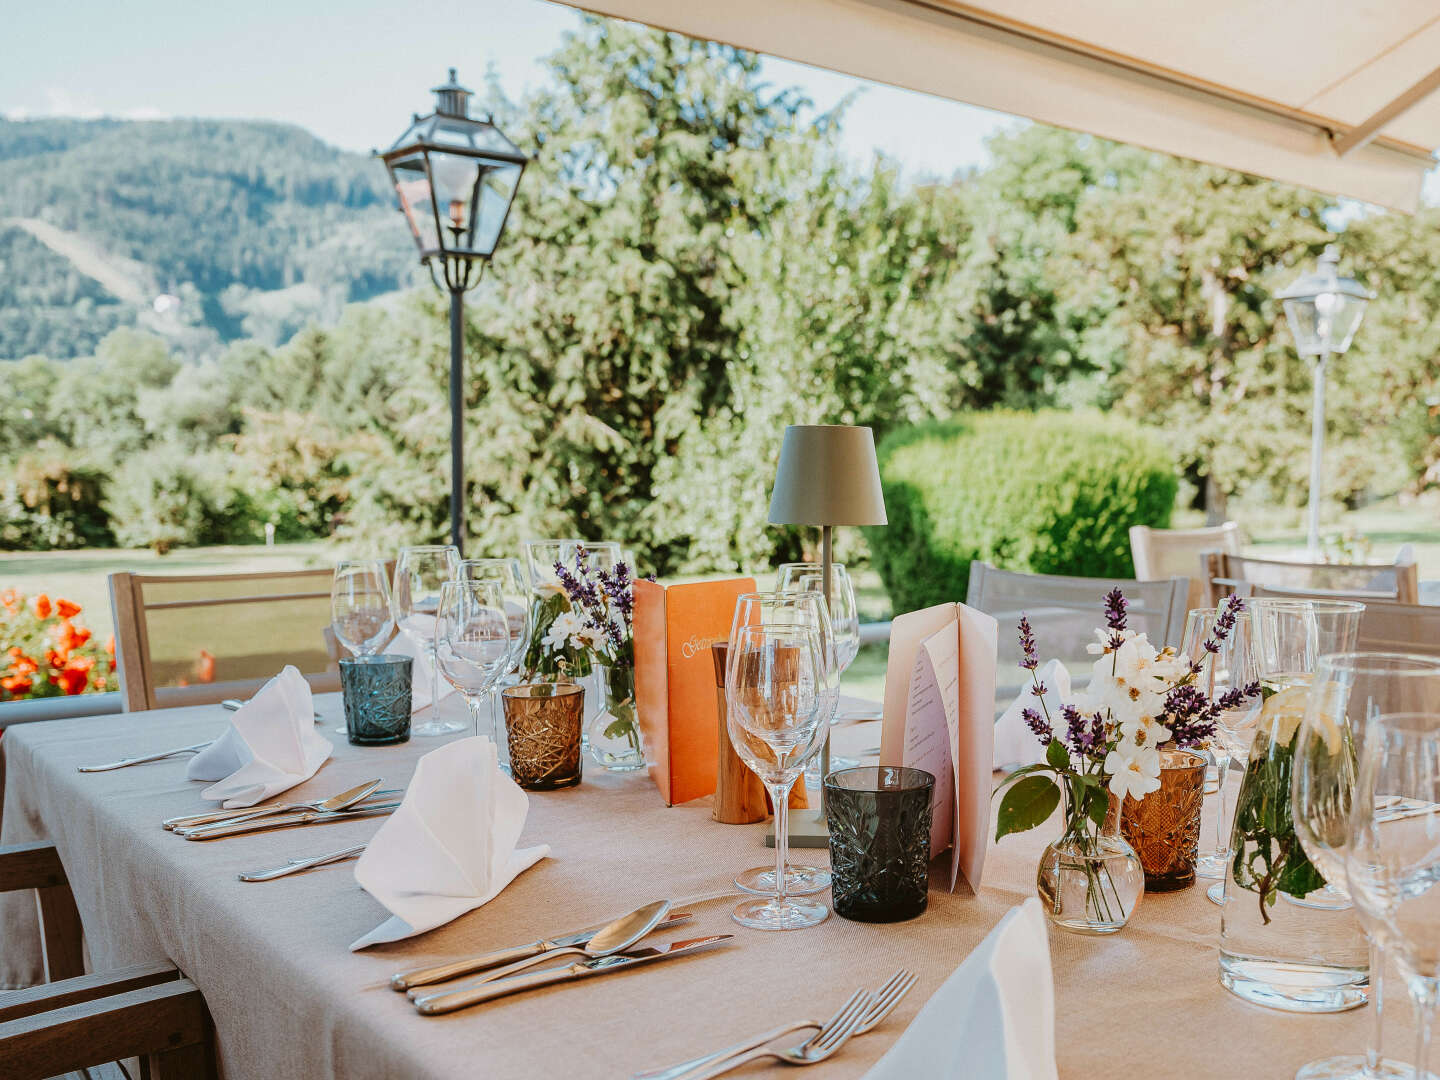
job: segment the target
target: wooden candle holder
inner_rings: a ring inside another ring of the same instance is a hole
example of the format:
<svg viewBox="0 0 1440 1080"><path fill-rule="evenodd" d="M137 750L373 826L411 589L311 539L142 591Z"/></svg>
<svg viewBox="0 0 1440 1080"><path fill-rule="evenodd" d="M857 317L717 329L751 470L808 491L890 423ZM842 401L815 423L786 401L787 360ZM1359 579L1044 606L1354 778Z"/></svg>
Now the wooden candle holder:
<svg viewBox="0 0 1440 1080"><path fill-rule="evenodd" d="M728 642L718 641L711 644L715 675L717 702L717 759L716 786L711 817L716 821L728 824L750 824L765 820L772 812L769 796L759 778L741 759L733 748L727 725L728 705L725 688L725 679ZM807 808L808 800L803 778L792 788L788 802L790 808Z"/></svg>

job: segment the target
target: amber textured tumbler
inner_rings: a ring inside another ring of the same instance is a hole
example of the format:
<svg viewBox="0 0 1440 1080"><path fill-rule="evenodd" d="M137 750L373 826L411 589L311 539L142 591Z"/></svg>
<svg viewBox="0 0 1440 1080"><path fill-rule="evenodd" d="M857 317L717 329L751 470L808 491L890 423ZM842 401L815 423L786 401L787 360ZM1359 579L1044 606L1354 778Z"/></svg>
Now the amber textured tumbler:
<svg viewBox="0 0 1440 1080"><path fill-rule="evenodd" d="M580 782L582 770L581 737L584 712L584 688L575 683L534 683L514 686L501 691L513 779L523 788L530 790L550 790L572 786Z"/></svg>
<svg viewBox="0 0 1440 1080"><path fill-rule="evenodd" d="M1146 890L1153 892L1174 891L1189 887L1195 883L1206 763L1200 755L1185 750L1161 749L1160 787L1139 800L1126 796L1121 817L1121 834L1139 856L1144 872Z"/></svg>

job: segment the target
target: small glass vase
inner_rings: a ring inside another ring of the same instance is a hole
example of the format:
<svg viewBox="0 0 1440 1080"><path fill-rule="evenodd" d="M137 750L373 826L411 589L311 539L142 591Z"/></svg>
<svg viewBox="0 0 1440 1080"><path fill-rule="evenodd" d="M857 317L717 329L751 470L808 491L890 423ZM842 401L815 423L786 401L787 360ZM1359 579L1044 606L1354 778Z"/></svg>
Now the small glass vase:
<svg viewBox="0 0 1440 1080"><path fill-rule="evenodd" d="M1105 935L1117 932L1125 926L1144 893L1144 875L1139 856L1121 836L1102 832L1098 834L1066 834L1044 849L1037 872L1037 890L1050 922L1061 929L1085 935Z"/></svg>
<svg viewBox="0 0 1440 1080"><path fill-rule="evenodd" d="M1206 769L1206 758L1187 750L1163 749L1161 753L1160 787L1139 800L1126 796L1121 817L1121 834L1140 857L1147 892L1174 891L1190 887L1195 882Z"/></svg>
<svg viewBox="0 0 1440 1080"><path fill-rule="evenodd" d="M609 771L626 772L642 769L646 765L643 740L637 717L633 666L601 666L597 664L596 668L601 685L604 707L586 721L586 744L592 759Z"/></svg>

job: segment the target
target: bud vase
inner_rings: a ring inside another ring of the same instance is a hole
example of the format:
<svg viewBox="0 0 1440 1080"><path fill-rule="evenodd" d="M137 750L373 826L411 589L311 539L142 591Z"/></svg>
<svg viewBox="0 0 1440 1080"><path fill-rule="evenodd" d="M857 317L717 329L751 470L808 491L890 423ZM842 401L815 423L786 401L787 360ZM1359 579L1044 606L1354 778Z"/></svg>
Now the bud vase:
<svg viewBox="0 0 1440 1080"><path fill-rule="evenodd" d="M1044 850L1037 871L1037 890L1049 922L1062 929L1085 935L1108 935L1122 930L1145 892L1145 878L1139 857L1119 832L1120 807L1112 795L1110 813L1103 828L1083 818Z"/></svg>
<svg viewBox="0 0 1440 1080"><path fill-rule="evenodd" d="M1146 891L1179 891L1195 883L1206 763L1200 755L1185 750L1163 749L1160 753L1161 767L1159 788L1138 800L1126 796L1121 817L1121 833L1139 856L1144 871Z"/></svg>
<svg viewBox="0 0 1440 1080"><path fill-rule="evenodd" d="M586 722L587 747L592 758L608 771L625 772L639 770L645 766L644 746L636 712L633 666L597 666L596 671L601 684L604 707Z"/></svg>

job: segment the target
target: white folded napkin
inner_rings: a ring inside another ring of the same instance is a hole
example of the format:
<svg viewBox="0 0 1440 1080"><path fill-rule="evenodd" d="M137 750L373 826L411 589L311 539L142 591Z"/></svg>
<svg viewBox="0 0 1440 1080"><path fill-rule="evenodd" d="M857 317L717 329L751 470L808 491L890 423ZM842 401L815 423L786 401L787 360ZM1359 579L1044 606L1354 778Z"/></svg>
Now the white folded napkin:
<svg viewBox="0 0 1440 1080"><path fill-rule="evenodd" d="M489 902L523 871L550 853L549 845L517 849L528 808L528 798L513 780L499 771L495 744L486 736L478 736L451 742L421 757L403 801L370 842L353 871L357 882L392 913L391 918L349 946L353 950L405 938L433 929Z"/></svg>
<svg viewBox="0 0 1440 1080"><path fill-rule="evenodd" d="M1025 687L995 723L993 767L997 769L1009 769L1042 761L1046 750L1023 719L1022 710L1032 708L1044 715L1040 700L1031 693L1032 684L1027 680ZM1071 696L1071 679L1068 670L1059 659L1050 659L1037 670L1039 682L1047 689L1043 699L1051 718L1058 723L1060 706Z"/></svg>
<svg viewBox="0 0 1440 1080"><path fill-rule="evenodd" d="M225 808L248 807L310 779L332 752L333 744L315 730L311 687L294 666L287 665L234 714L226 731L188 763L187 776L191 780L220 781L200 792L203 798L222 801Z"/></svg>
<svg viewBox="0 0 1440 1080"><path fill-rule="evenodd" d="M432 665L427 651L417 646L409 634L402 632L397 634L384 651L388 655L408 656L413 658L411 688L412 716L428 708L431 703L432 686L434 682L432 675ZM417 626L424 626L426 634L432 634L435 620L433 616L417 615L412 617ZM441 702L455 692L453 687L442 675L438 681Z"/></svg>
<svg viewBox="0 0 1440 1080"><path fill-rule="evenodd" d="M934 994L888 1052L866 1075L864 1080L910 1080L916 1076L939 1080L1056 1080L1053 979L1046 925L1039 900L1032 897L1008 912L984 940Z"/></svg>

